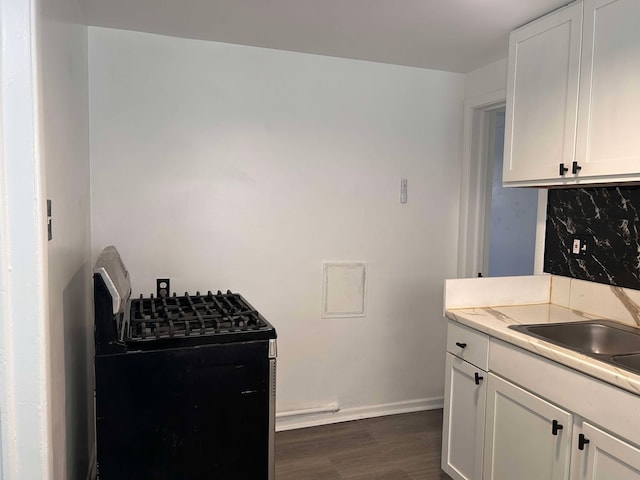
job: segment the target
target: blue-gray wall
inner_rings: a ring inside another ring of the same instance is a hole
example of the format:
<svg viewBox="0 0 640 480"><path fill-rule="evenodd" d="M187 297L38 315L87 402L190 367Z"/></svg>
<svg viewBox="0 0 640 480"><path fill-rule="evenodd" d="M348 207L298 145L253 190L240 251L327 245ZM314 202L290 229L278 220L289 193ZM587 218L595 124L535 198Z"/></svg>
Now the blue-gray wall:
<svg viewBox="0 0 640 480"><path fill-rule="evenodd" d="M525 188L502 188L503 153L504 149L504 133L505 117L504 112L496 112L495 145L493 159L493 165L491 205L491 219L489 235L489 260L487 276L529 275L533 273L535 249L538 190Z"/></svg>

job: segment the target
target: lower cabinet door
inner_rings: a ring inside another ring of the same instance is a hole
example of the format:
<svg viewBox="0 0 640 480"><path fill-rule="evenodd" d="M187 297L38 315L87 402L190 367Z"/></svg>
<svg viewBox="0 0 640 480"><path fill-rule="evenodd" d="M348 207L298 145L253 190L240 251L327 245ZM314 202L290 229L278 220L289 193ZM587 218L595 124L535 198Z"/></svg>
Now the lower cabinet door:
<svg viewBox="0 0 640 480"><path fill-rule="evenodd" d="M486 425L484 457L484 480L564 480L569 478L569 474L573 420L571 414L533 394L490 373L488 375Z"/></svg>
<svg viewBox="0 0 640 480"><path fill-rule="evenodd" d="M574 450L575 459L573 468L577 470L576 479L581 480L640 480L640 450L633 446L585 422L582 427L581 437L576 436L576 450ZM578 446L583 448L578 450Z"/></svg>
<svg viewBox="0 0 640 480"><path fill-rule="evenodd" d="M447 352L446 359L444 421L443 428L442 469L455 480L480 480L482 476L482 470L487 372Z"/></svg>

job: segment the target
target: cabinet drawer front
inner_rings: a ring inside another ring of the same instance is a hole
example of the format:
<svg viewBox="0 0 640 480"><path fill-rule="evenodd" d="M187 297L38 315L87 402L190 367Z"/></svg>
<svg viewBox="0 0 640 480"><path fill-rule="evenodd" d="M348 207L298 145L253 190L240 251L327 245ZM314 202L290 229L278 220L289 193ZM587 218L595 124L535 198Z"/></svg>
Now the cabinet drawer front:
<svg viewBox="0 0 640 480"><path fill-rule="evenodd" d="M489 337L482 333L456 323L449 322L447 338L447 351L456 356L484 370L488 370Z"/></svg>

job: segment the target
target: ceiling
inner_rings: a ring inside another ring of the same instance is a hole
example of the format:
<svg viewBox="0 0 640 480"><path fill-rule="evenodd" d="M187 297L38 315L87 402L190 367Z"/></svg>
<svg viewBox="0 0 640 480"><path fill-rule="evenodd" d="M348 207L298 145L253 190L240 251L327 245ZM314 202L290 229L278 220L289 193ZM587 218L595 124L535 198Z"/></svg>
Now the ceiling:
<svg viewBox="0 0 640 480"><path fill-rule="evenodd" d="M81 0L89 25L246 45L465 73L506 57L509 31L567 3L567 0Z"/></svg>

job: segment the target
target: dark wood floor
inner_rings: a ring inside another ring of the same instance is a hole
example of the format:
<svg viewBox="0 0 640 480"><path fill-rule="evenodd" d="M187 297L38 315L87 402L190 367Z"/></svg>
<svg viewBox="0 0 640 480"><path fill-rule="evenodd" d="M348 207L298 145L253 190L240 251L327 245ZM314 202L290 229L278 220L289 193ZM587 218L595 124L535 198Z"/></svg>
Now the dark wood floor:
<svg viewBox="0 0 640 480"><path fill-rule="evenodd" d="M276 480L450 480L448 476L440 471L442 410L429 411L368 419L331 425L281 432L276 433Z"/></svg>

